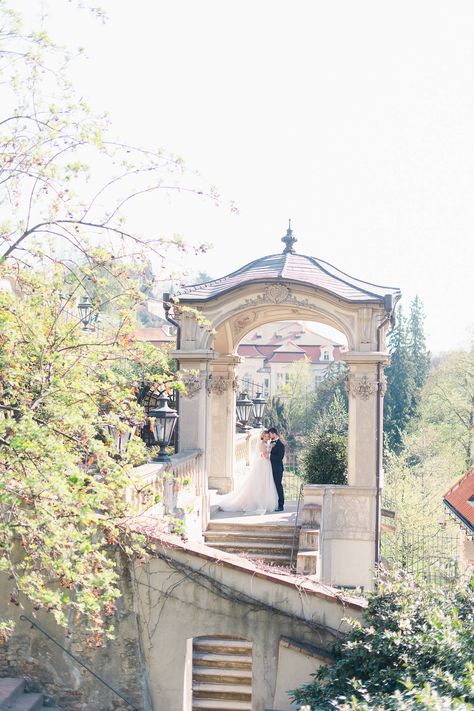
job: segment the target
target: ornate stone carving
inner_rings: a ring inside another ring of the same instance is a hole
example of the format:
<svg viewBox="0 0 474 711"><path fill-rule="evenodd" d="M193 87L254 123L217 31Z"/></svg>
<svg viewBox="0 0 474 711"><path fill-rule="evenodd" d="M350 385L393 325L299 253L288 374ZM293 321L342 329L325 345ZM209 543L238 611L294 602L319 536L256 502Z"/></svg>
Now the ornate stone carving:
<svg viewBox="0 0 474 711"><path fill-rule="evenodd" d="M342 496L333 498L332 516L333 522L332 526L334 530L347 532L356 530L361 531L365 531L370 529L370 502L367 497L359 496Z"/></svg>
<svg viewBox="0 0 474 711"><path fill-rule="evenodd" d="M272 284L267 286L264 292L264 297L266 301L277 304L281 303L287 300L290 295L290 289L283 284Z"/></svg>
<svg viewBox="0 0 474 711"><path fill-rule="evenodd" d="M235 318L232 323L232 330L234 334L238 334L245 329L255 322L257 315L255 311L251 311Z"/></svg>
<svg viewBox="0 0 474 711"><path fill-rule="evenodd" d="M186 389L186 394L183 396L191 399L200 391L202 384L201 378L201 374L196 372L186 371L181 371L181 379Z"/></svg>
<svg viewBox="0 0 474 711"><path fill-rule="evenodd" d="M376 383L370 380L366 375L362 376L355 376L353 373L347 376L345 383L345 390L349 396L358 397L364 400L368 400L371 396L375 395L377 388Z"/></svg>
<svg viewBox="0 0 474 711"><path fill-rule="evenodd" d="M228 389L232 389L236 392L239 387L239 381L237 377L212 376L212 374L208 376L207 390L209 394L213 392L220 396L224 394Z"/></svg>
<svg viewBox="0 0 474 711"><path fill-rule="evenodd" d="M380 378L379 387L379 391L382 397L384 397L386 393L387 389L387 379L384 373L382 373Z"/></svg>

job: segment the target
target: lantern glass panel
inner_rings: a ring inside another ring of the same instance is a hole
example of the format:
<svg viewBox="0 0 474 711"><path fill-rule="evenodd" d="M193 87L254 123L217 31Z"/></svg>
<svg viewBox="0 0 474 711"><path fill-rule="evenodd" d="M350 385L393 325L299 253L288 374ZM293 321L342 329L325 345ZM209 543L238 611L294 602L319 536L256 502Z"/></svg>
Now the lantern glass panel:
<svg viewBox="0 0 474 711"><path fill-rule="evenodd" d="M266 400L262 396L260 392L257 392L257 396L253 400L253 404L255 417L259 420L261 420L263 416L264 408L265 410Z"/></svg>
<svg viewBox="0 0 474 711"><path fill-rule="evenodd" d="M236 402L236 406L237 418L239 422L245 424L249 421L252 411L253 407L253 403L248 397L246 393L243 393L240 398Z"/></svg>

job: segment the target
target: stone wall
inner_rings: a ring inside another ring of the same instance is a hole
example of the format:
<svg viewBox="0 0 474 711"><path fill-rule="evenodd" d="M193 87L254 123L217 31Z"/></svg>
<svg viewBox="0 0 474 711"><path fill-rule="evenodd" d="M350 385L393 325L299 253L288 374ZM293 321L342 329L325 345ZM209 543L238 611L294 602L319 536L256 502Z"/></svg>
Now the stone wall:
<svg viewBox="0 0 474 711"><path fill-rule="evenodd" d="M216 637L239 638L252 643L253 670L252 711L262 711L269 708L294 709L284 691L310 681L310 672L328 661L328 654L335 636L345 628L343 619L351 616L360 617L365 605L363 600L350 598L307 578L275 573L257 567L253 562L196 544L165 543L157 541L155 557L137 570L136 596L142 635L143 650L150 676L150 687L155 709L170 711L190 711L190 674L192 640L197 637ZM282 638L293 640L299 650L281 652ZM304 649L314 650L310 661ZM286 662L279 665L279 659L284 653Z"/></svg>
<svg viewBox="0 0 474 711"><path fill-rule="evenodd" d="M204 636L239 637L252 643L253 668L252 711L262 711L267 708L292 709L286 691L310 680L310 673L327 662L332 640L345 628L344 617L360 617L365 607L364 601L344 595L313 580L260 568L248 560L194 543L184 543L176 539L151 540L155 554L135 571L132 579L122 565L122 593L116 617L116 638L101 648L90 647L81 626L73 625L70 638L55 624L50 614L41 611L35 614L25 600L20 608L7 604L10 583L5 575L0 577L0 616L13 618L16 624L13 634L7 643L0 645L0 676L25 676L31 690L43 691L48 702L53 702L66 711L115 711L130 708L38 631L19 619L22 613L34 618L51 635L125 696L140 711L191 711L192 639Z"/></svg>
<svg viewBox="0 0 474 711"><path fill-rule="evenodd" d="M0 676L25 677L29 690L44 692L46 703L55 703L65 711L116 711L120 709L131 710L129 706L109 690L39 631L20 619L21 613L36 620L51 636L90 667L142 711L151 711L152 707L147 689L147 678L139 643L137 619L133 609L133 599L131 581L126 568L122 565L121 585L122 595L117 604L115 639L108 641L104 647L90 646L90 641L80 626L72 624L72 635L68 637L64 629L58 626L50 613L41 611L34 613L28 601L20 599L20 607L8 604L10 583L5 575L0 575L0 618L13 620L16 626L10 639L0 644Z"/></svg>

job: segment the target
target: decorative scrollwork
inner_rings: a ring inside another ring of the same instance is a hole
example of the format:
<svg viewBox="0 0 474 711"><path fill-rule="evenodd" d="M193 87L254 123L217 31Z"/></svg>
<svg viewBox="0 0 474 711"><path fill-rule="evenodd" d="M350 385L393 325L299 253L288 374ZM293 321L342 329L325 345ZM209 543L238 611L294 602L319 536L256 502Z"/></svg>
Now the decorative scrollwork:
<svg viewBox="0 0 474 711"><path fill-rule="evenodd" d="M283 302L287 300L290 294L290 289L283 284L272 284L267 286L264 292L264 296L266 300L272 303L278 304Z"/></svg>
<svg viewBox="0 0 474 711"><path fill-rule="evenodd" d="M345 389L348 395L355 397L358 397L364 400L368 400L371 396L375 395L377 388L377 384L369 379L366 375L359 377L350 374L345 381Z"/></svg>
<svg viewBox="0 0 474 711"><path fill-rule="evenodd" d="M208 376L207 390L210 395L212 391L213 392L220 396L224 394L228 389L233 389L231 390L237 391L239 387L239 382L237 377L232 377L230 378L222 376L215 377L212 374Z"/></svg>
<svg viewBox="0 0 474 711"><path fill-rule="evenodd" d="M191 399L199 392L202 386L201 376L200 373L197 373L189 371L181 371L181 379L186 389L186 394L184 397Z"/></svg>
<svg viewBox="0 0 474 711"><path fill-rule="evenodd" d="M232 323L232 329L235 334L239 333L251 325L256 319L256 311L251 311L244 314L236 317Z"/></svg>

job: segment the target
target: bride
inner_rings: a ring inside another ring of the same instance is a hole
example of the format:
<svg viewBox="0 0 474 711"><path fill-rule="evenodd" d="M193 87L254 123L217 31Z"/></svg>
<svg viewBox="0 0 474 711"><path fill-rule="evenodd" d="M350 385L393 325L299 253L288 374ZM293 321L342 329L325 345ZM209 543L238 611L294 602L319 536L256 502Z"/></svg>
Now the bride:
<svg viewBox="0 0 474 711"><path fill-rule="evenodd" d="M250 470L236 490L222 496L216 497L219 508L224 511L242 511L260 514L274 511L278 505L278 497L272 473L272 467L270 461L270 438L267 430L262 430L256 455L251 465Z"/></svg>

